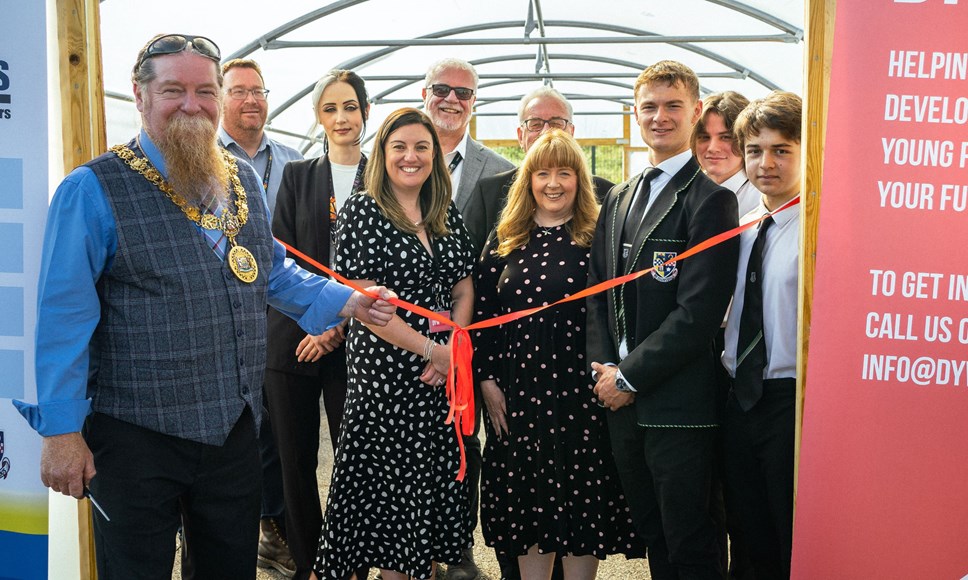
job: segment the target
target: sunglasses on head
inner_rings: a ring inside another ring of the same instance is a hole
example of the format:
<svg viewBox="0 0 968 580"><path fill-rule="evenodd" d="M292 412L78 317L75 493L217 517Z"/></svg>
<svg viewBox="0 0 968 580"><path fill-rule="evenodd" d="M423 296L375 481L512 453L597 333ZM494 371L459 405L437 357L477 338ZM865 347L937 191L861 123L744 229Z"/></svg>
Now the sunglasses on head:
<svg viewBox="0 0 968 580"><path fill-rule="evenodd" d="M459 100L470 100L474 93L474 90L466 87L452 87L446 84L434 84L429 87L435 96L441 98L446 98L452 90L456 93L455 94Z"/></svg>
<svg viewBox="0 0 968 580"><path fill-rule="evenodd" d="M177 34L170 34L158 38L151 42L145 50L136 68L140 68L143 63L149 58L162 55L175 54L183 51L190 45L195 52L218 63L221 59L220 49L213 41L205 37Z"/></svg>

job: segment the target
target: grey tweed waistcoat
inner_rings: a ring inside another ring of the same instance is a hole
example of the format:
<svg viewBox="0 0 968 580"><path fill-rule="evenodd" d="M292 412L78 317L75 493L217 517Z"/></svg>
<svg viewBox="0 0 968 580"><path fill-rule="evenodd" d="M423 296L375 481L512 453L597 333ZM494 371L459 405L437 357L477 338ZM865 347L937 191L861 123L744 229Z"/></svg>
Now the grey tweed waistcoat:
<svg viewBox="0 0 968 580"><path fill-rule="evenodd" d="M99 179L115 217L118 243L113 263L96 284L101 304L101 317L91 342L92 374L89 387L94 411L164 434L212 445L222 445L246 406L251 409L258 427L261 415L261 390L265 365L267 281L272 262L272 239L265 206L255 175L248 171L238 172L248 196L249 219L235 240L253 253L259 267L258 279L249 285L240 281L213 251L208 240L172 201L110 151L87 164Z"/></svg>

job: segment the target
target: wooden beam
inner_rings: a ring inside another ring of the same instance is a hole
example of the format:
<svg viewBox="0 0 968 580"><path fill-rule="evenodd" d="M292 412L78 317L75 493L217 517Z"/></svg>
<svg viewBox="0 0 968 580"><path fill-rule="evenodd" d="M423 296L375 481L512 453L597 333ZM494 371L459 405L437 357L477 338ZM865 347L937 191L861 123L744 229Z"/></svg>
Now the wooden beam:
<svg viewBox="0 0 968 580"><path fill-rule="evenodd" d="M806 43L804 55L804 77L806 81L806 95L803 114L803 179L801 190L802 231L801 236L799 310L799 330L797 372L796 444L795 459L798 468L802 426L808 353L816 259L817 236L823 167L823 156L829 92L829 85L836 6L836 0L807 0L805 7L805 27Z"/></svg>
<svg viewBox="0 0 968 580"><path fill-rule="evenodd" d="M56 0L60 74L65 171L69 172L73 168L88 161L106 150L106 135L103 84L100 52L99 9L98 0Z"/></svg>
<svg viewBox="0 0 968 580"><path fill-rule="evenodd" d="M106 134L103 85L100 47L99 0L56 0L56 11L58 38L58 63L60 83L64 165L66 173L106 150ZM78 501L79 577L83 580L96 580L97 576L90 501Z"/></svg>

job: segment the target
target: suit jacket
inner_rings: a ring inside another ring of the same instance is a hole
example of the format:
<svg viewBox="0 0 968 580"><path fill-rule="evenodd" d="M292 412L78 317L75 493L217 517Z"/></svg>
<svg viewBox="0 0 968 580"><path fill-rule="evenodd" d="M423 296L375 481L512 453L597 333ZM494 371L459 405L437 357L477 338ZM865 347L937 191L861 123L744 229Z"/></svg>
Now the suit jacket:
<svg viewBox="0 0 968 580"><path fill-rule="evenodd" d="M615 363L637 392L635 402L638 423L642 425L685 426L714 425L718 423L716 400L716 356L712 342L722 323L735 281L739 238L733 238L686 259L669 265L625 285L588 298L587 353L589 362ZM634 238L625 269L619 272L622 232L630 201L642 175L614 187L607 196L600 215L591 251L589 286L628 272L645 269L724 231L738 227L736 195L705 177L693 156L656 197ZM626 300L625 322L629 331L629 355L619 363L619 345L616 297L624 289Z"/></svg>
<svg viewBox="0 0 968 580"><path fill-rule="evenodd" d="M469 231L475 254L475 258L480 256L490 232L494 228L500 214L506 204L508 192L516 176L517 169L513 169L479 180L470 196L466 211L462 213L465 225ZM596 199L601 203L604 197L615 184L599 176L592 176Z"/></svg>
<svg viewBox="0 0 968 580"><path fill-rule="evenodd" d="M331 167L327 156L314 159L291 162L284 167L282 180L277 195L272 230L274 236L298 249L323 265L329 266L331 241L329 211ZM297 362L295 354L296 345L307 335L292 319L270 308L268 314L267 368L295 374L315 376L320 372L320 363ZM289 254L301 267L318 274L324 274L306 261ZM345 351L342 347L324 356L345 356Z"/></svg>
<svg viewBox="0 0 968 580"><path fill-rule="evenodd" d="M462 216L466 215L467 210L473 189L480 180L508 170L514 169L514 165L489 148L472 139L468 138L465 156L459 184L453 198L456 206Z"/></svg>

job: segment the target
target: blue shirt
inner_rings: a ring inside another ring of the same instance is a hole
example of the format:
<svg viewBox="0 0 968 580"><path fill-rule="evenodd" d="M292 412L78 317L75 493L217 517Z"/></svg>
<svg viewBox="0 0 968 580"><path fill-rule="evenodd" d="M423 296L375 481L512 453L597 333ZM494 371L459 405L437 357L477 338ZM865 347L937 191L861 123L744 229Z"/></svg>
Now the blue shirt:
<svg viewBox="0 0 968 580"><path fill-rule="evenodd" d="M14 405L40 435L50 436L79 431L91 407L88 389L90 366L89 343L100 320L101 304L95 285L101 276L111 268L118 242L115 220L100 182L90 168L82 166L71 172L59 186L51 203L45 233L38 287L38 317L36 329L36 375L38 405L15 400ZM268 304L295 320L310 334L319 334L339 321L339 312L353 292L350 288L303 270L287 257L283 245L274 241L273 260L268 281ZM140 143L149 160L165 176L166 172L164 158L143 130L140 135ZM253 171L248 165L240 164L240 170ZM200 236L206 230L197 225Z"/></svg>
<svg viewBox="0 0 968 580"><path fill-rule="evenodd" d="M277 193L281 184L284 166L289 162L304 159L303 155L297 150L270 139L264 133L255 157L250 157L246 152L221 126L218 131L218 137L223 146L238 159L251 165L257 174L260 183L264 183L264 179L268 166L270 151L272 156L272 164L269 174L268 188L265 192L268 207L270 212L274 212Z"/></svg>

